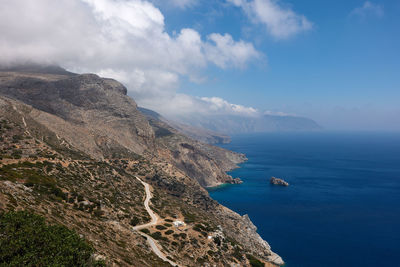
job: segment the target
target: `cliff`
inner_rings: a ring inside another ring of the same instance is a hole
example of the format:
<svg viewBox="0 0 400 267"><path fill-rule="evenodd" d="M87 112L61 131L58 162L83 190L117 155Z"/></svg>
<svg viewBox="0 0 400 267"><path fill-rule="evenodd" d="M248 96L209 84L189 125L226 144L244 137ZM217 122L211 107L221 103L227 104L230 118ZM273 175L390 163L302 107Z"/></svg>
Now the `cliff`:
<svg viewBox="0 0 400 267"><path fill-rule="evenodd" d="M176 262L185 266L202 266L206 263L221 266L236 264L248 266L249 262L245 255L254 255L262 261L279 263L268 245L258 234L248 219L220 205L209 197L203 187L233 181L225 172L244 159L242 155L196 141L183 135L164 122L146 117L138 110L135 102L126 95L126 87L114 80L101 78L92 74L79 75L60 72L55 73L17 71L0 71L0 130L1 134L0 151L0 210L25 209L34 211L53 221L75 229L89 240L110 265L131 266L165 266L158 257L148 249L146 242L139 234L130 231L131 226L149 220L143 206L144 191L136 176L151 184L154 197L151 204L163 220L163 225L149 230ZM185 235L166 233L170 221L175 219L185 220L188 226ZM217 231L222 231L223 238L210 241L207 236Z"/></svg>

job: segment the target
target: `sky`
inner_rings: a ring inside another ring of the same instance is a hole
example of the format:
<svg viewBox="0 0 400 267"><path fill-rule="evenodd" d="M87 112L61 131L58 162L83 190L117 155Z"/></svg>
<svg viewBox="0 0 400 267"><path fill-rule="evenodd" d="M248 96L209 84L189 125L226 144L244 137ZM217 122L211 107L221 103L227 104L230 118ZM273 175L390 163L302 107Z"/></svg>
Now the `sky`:
<svg viewBox="0 0 400 267"><path fill-rule="evenodd" d="M331 1L309 0L87 0L0 0L0 65L9 65L30 62L60 65L78 73L91 72L119 80L127 86L129 94L142 106L153 109L165 115L185 113L216 114L234 114L242 116L254 116L265 112L269 114L305 116L315 120L326 129L337 130L367 130L400 131L400 0L343 0Z"/></svg>

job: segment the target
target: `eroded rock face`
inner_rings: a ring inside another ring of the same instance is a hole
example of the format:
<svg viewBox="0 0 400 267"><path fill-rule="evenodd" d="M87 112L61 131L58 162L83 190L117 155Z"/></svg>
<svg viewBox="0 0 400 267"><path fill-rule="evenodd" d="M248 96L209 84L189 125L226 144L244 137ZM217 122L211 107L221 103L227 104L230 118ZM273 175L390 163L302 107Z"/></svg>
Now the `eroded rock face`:
<svg viewBox="0 0 400 267"><path fill-rule="evenodd" d="M274 177L271 177L270 182L272 185L285 186L285 187L290 186L288 185L290 184L282 179Z"/></svg>

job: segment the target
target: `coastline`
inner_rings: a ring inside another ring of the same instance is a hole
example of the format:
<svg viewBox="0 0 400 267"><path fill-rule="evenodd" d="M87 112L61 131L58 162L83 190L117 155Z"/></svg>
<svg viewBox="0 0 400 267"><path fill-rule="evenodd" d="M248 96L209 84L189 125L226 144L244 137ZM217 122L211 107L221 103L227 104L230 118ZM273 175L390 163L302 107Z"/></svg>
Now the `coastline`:
<svg viewBox="0 0 400 267"><path fill-rule="evenodd" d="M236 211L225 206L221 204L224 208L230 210L234 213L238 214L239 216L248 220L249 225L255 228L254 229L258 239L262 240L268 248L270 255L264 260L265 266L270 267L274 267L285 266L285 263L280 255L272 251L271 247L267 241L261 237L257 231L257 228L250 219L246 213L242 216ZM239 162L237 162L235 166L224 172L228 175L231 176L232 180L238 179L241 182L237 183L226 183L219 182L214 185L205 187L208 193L215 191L218 191L225 188L237 185L243 184L243 180L239 178L234 178L228 173L234 170L241 168L240 165L248 161L248 159L244 153L237 152L230 149L227 150L243 155L245 157ZM228 148L223 148L226 149Z"/></svg>
<svg viewBox="0 0 400 267"><path fill-rule="evenodd" d="M226 183L221 183L211 186L209 186L205 188L208 191L213 191L218 190L232 185L236 185L238 184Z"/></svg>

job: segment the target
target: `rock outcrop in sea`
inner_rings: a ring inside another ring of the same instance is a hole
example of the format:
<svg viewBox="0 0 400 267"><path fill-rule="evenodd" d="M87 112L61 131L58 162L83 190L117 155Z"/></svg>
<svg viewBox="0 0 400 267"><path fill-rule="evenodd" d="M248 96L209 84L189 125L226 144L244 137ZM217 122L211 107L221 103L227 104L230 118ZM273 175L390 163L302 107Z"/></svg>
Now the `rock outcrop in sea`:
<svg viewBox="0 0 400 267"><path fill-rule="evenodd" d="M289 183L282 179L274 177L271 177L270 182L273 185L284 186L288 187L286 186L289 186Z"/></svg>

